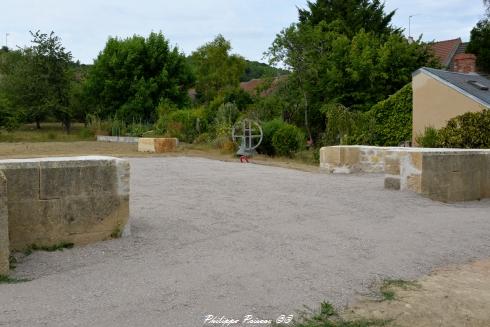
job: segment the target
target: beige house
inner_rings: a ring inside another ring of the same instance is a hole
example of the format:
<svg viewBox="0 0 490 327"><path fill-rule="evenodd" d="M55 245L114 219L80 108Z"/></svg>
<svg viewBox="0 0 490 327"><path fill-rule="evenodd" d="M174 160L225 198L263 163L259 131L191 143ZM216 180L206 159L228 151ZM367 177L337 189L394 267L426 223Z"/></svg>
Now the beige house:
<svg viewBox="0 0 490 327"><path fill-rule="evenodd" d="M490 109L490 80L483 76L475 73L461 73L429 68L421 68L414 73L412 81L413 93L413 130L412 143L416 145L415 138L424 133L426 127L444 128L450 119L467 112L476 112Z"/></svg>

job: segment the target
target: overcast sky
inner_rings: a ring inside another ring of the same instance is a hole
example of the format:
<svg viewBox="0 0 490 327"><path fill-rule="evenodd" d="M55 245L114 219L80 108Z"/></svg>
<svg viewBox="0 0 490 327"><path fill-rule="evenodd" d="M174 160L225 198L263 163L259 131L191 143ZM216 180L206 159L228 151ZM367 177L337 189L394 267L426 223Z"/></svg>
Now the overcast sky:
<svg viewBox="0 0 490 327"><path fill-rule="evenodd" d="M268 48L277 33L284 27L297 20L297 7L304 7L307 0L136 0L0 0L0 38L4 46L8 32L8 47L27 45L30 39L29 30L54 31L61 37L66 48L71 51L75 59L79 59L83 63L91 63L103 48L109 36L127 37L134 34L145 35L152 31L162 31L167 38L188 55L199 46L211 40L219 33L231 40L234 51L251 60L261 60L263 52ZM425 40L441 40L459 37L468 41L470 30L482 16L484 10L481 0L386 0L387 10L397 10L393 24L408 30L408 15L415 15L412 20L412 35L417 36L423 34Z"/></svg>

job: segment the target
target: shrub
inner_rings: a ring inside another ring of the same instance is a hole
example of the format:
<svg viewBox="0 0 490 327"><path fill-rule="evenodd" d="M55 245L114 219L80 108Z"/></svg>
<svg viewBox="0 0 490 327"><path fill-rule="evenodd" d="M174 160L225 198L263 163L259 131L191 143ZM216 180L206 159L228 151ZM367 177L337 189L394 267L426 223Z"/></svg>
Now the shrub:
<svg viewBox="0 0 490 327"><path fill-rule="evenodd" d="M416 141L419 146L427 148L434 148L439 146L438 139L438 132L435 128L431 127L427 127L425 130L424 134L420 135L416 137Z"/></svg>
<svg viewBox="0 0 490 327"><path fill-rule="evenodd" d="M485 109L480 112L469 112L449 120L447 126L438 131L438 147L455 148L490 148L490 110Z"/></svg>
<svg viewBox="0 0 490 327"><path fill-rule="evenodd" d="M196 109L190 109L174 110L169 112L165 110L161 112L160 117L157 123L156 128L159 133L164 134L170 137L175 137L184 142L191 143L198 135L207 130L206 112L201 108Z"/></svg>
<svg viewBox="0 0 490 327"><path fill-rule="evenodd" d="M275 150L272 142L274 134L282 127L287 124L280 119L276 119L266 122L262 125L263 135L263 139L261 144L258 149L259 153L270 155L275 155Z"/></svg>
<svg viewBox="0 0 490 327"><path fill-rule="evenodd" d="M407 84L407 85L391 96L389 98L378 103L371 108L370 112L373 116L375 121L374 130L374 135L373 144L384 146L397 146L407 140L411 140L412 136L412 89L411 84Z"/></svg>
<svg viewBox="0 0 490 327"><path fill-rule="evenodd" d="M274 133L272 140L272 144L274 148L276 154L283 156L292 156L296 152L304 148L305 142L305 135L300 129L293 125L285 124Z"/></svg>

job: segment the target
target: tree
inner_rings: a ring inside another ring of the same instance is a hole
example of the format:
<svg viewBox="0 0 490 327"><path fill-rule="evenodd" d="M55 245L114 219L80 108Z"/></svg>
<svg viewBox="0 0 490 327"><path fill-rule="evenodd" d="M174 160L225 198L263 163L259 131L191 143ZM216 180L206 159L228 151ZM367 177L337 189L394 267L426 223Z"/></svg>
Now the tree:
<svg viewBox="0 0 490 327"><path fill-rule="evenodd" d="M325 127L321 112L322 106L326 104L339 104L352 110L367 111L376 103L388 97L410 81L412 72L424 65L431 66L436 64L427 45L419 40L411 43L403 37L398 29L391 27L391 19L393 12L387 15L383 14L384 6L378 1L357 0L341 1L333 0L329 1L319 0L315 3L309 3L309 10L300 10L300 22L292 25L285 29L278 35L267 53L271 64L284 63L292 72L288 78L288 83L298 88L301 95L301 107L304 113L304 126L310 137L317 138ZM364 21L360 18L369 14L373 17Z"/></svg>
<svg viewBox="0 0 490 327"><path fill-rule="evenodd" d="M316 26L323 21L329 23L336 22L337 30L349 37L353 37L358 31L362 29L368 32L372 32L377 35L388 35L399 30L391 27L391 21L396 11L386 14L384 10L386 6L379 0L318 0L315 2L307 1L308 9L299 9L299 22L304 25Z"/></svg>
<svg viewBox="0 0 490 327"><path fill-rule="evenodd" d="M152 33L146 38L136 35L127 39L110 38L107 42L105 48L96 59L92 68L89 72L84 93L96 109L96 113L102 118L116 116L120 119L127 122L144 120L154 122L157 117L157 108L160 102L170 102L181 108L189 102L187 91L193 81L193 77L183 54L175 47L171 49L168 42L160 31L160 33Z"/></svg>
<svg viewBox="0 0 490 327"><path fill-rule="evenodd" d="M475 54L477 57L477 65L480 70L487 73L490 73L490 19L483 19L477 23L476 28L475 26L471 32L471 35L469 44L467 48L467 52Z"/></svg>
<svg viewBox="0 0 490 327"><path fill-rule="evenodd" d="M218 35L213 41L205 44L192 53L191 60L195 70L196 78L196 89L199 99L205 102L209 102L221 92L228 88L237 88L240 82L240 78L243 74L245 70L245 61L240 55L230 54L231 49L231 44L222 35Z"/></svg>
<svg viewBox="0 0 490 327"><path fill-rule="evenodd" d="M62 46L61 39L52 32L49 34L38 32L31 32L33 46L10 52L2 63L2 72L4 76L1 82L2 93L6 95L10 104L18 111L18 116L22 116L25 121L35 121L39 129L41 121L51 114L62 122L67 132L70 131L72 112L70 111L69 100L70 81L69 66L72 58L71 54Z"/></svg>

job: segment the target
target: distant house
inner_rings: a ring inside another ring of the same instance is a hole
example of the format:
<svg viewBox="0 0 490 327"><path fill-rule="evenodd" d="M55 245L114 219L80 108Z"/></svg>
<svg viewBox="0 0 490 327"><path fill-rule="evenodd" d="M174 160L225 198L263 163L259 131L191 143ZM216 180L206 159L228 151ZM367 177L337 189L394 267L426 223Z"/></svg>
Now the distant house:
<svg viewBox="0 0 490 327"><path fill-rule="evenodd" d="M443 69L450 71L467 73L476 71L475 62L476 64L476 59L475 55L466 53L466 49L469 43L462 42L461 37L456 39L435 42L431 44L431 48L435 56L439 61ZM473 65L474 66L469 66L469 63Z"/></svg>
<svg viewBox="0 0 490 327"><path fill-rule="evenodd" d="M462 71L468 71L464 73L428 68L422 68L413 73L412 85L413 89L413 144L416 145L415 138L424 133L426 127L443 128L450 119L467 112L478 112L486 109L490 109L490 79L476 73L474 69L475 65L474 57L465 59L464 64L455 62L455 66Z"/></svg>

